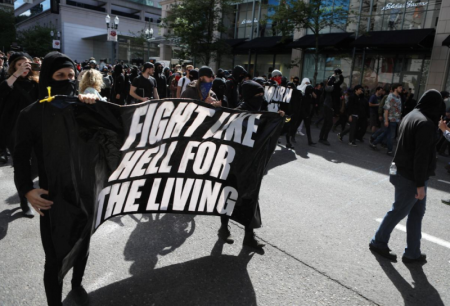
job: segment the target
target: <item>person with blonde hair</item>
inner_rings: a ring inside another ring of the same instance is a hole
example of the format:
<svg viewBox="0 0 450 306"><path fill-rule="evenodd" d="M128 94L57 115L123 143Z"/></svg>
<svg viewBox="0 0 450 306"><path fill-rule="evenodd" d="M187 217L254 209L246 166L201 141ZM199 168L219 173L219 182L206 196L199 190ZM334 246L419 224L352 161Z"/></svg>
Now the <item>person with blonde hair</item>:
<svg viewBox="0 0 450 306"><path fill-rule="evenodd" d="M98 99L103 101L107 101L107 97L102 97L100 94L101 89L104 87L103 76L101 72L95 69L89 69L83 76L79 85L79 92L83 94L95 94Z"/></svg>

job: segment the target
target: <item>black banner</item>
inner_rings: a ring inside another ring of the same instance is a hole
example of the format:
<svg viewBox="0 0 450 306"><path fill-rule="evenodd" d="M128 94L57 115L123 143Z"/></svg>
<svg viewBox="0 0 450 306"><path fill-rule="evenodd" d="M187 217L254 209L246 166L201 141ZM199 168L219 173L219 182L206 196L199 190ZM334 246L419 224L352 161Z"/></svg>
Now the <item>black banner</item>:
<svg viewBox="0 0 450 306"><path fill-rule="evenodd" d="M268 111L273 112L277 112L280 110L285 110L289 108L289 104L293 102L300 101L302 93L298 90L290 88L284 86L274 85L265 86L265 91L264 96L265 100L269 103L268 106Z"/></svg>
<svg viewBox="0 0 450 306"><path fill-rule="evenodd" d="M59 97L50 103L43 104L43 145L50 200L56 203L49 212L52 222L52 235L57 257L63 262L59 275L61 280L78 257L88 252L90 236L106 220L114 216L137 213L174 213L210 215L225 215L242 224L258 228L261 224L258 202L258 195L266 166L275 148L284 120L279 114L267 112L254 113L224 108L216 108L199 101L187 99L174 99L156 100L133 105L121 106L102 101L92 105L83 104L70 97Z"/></svg>
<svg viewBox="0 0 450 306"><path fill-rule="evenodd" d="M198 101L177 100L154 101L120 108L125 135L121 151L123 155L120 164L108 178L107 186L102 189L97 198L98 209L95 220L95 228L111 217L124 214L157 212L217 215L226 215L245 225L249 225L256 207L242 207L246 205L257 205L257 201L244 201L257 199L260 185L265 167L275 147L283 119L278 115L267 113L250 113L231 109L215 108Z"/></svg>

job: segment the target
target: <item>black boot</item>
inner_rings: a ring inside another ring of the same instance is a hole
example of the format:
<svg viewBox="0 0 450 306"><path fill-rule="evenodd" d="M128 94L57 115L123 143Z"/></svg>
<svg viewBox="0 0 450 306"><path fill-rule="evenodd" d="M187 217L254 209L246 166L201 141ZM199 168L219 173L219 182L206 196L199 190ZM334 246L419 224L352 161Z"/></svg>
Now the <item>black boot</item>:
<svg viewBox="0 0 450 306"><path fill-rule="evenodd" d="M254 230L246 230L245 232L245 236L243 241L243 245L246 246L257 249L262 249L265 245L265 244L256 239L255 235L253 231Z"/></svg>
<svg viewBox="0 0 450 306"><path fill-rule="evenodd" d="M34 217L34 213L32 208L28 202L28 201L25 197L21 197L20 200L20 205L23 212L24 216L28 218L32 218Z"/></svg>
<svg viewBox="0 0 450 306"><path fill-rule="evenodd" d="M291 139L292 143L297 143L295 137L296 136L291 136Z"/></svg>
<svg viewBox="0 0 450 306"><path fill-rule="evenodd" d="M218 233L219 238L223 240L225 242L229 244L233 244L234 242L233 236L232 238L229 228L226 226L222 225L219 230Z"/></svg>

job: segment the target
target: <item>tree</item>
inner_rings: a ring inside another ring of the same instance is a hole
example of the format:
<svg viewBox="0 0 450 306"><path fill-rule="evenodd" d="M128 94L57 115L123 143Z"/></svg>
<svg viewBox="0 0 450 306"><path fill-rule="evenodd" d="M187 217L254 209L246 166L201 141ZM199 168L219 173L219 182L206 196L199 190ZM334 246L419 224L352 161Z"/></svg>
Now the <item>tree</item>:
<svg viewBox="0 0 450 306"><path fill-rule="evenodd" d="M269 6L269 14L265 16L265 20L272 20L272 25L278 29L284 36L289 35L295 30L299 31L303 29L309 30L315 37L314 70L313 84L316 84L317 80L319 58L322 49L319 44L319 39L323 31L331 28L345 30L350 21L348 4L346 5L344 1L334 0L336 1L326 0L309 0L309 2L305 2L301 0L282 0L278 6Z"/></svg>
<svg viewBox="0 0 450 306"><path fill-rule="evenodd" d="M15 21L14 14L13 10L4 10L0 9L0 20L3 22L0 22L0 48L5 50L3 51L8 51L8 50L11 45L15 40L16 32L15 25Z"/></svg>
<svg viewBox="0 0 450 306"><path fill-rule="evenodd" d="M23 48L27 52L31 54L29 55L43 57L49 52L53 50L52 45L52 38L50 34L51 30L55 33L57 32L55 27L51 23L49 26L37 24L37 25L31 27L24 30L18 32L18 39L19 43Z"/></svg>
<svg viewBox="0 0 450 306"><path fill-rule="evenodd" d="M224 24L222 17L227 14L232 13L233 4L237 2L236 0L187 0L172 5L167 17L163 18L161 26L168 30L167 38L175 42L177 46L183 49L182 53L201 61L203 64L208 65L212 59L217 59L222 55L230 52L230 48L220 39L222 34L226 32L227 28Z"/></svg>

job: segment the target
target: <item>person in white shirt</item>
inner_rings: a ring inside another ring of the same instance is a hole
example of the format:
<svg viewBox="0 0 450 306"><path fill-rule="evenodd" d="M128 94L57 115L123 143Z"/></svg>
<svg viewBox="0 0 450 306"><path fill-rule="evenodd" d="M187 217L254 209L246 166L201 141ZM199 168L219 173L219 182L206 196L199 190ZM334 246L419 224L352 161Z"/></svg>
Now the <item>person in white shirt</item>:
<svg viewBox="0 0 450 306"><path fill-rule="evenodd" d="M191 65L187 65L186 68L186 76L182 77L178 82L176 98L180 98L182 93L183 93L186 88L186 87L190 82L189 75L189 71L195 68Z"/></svg>

